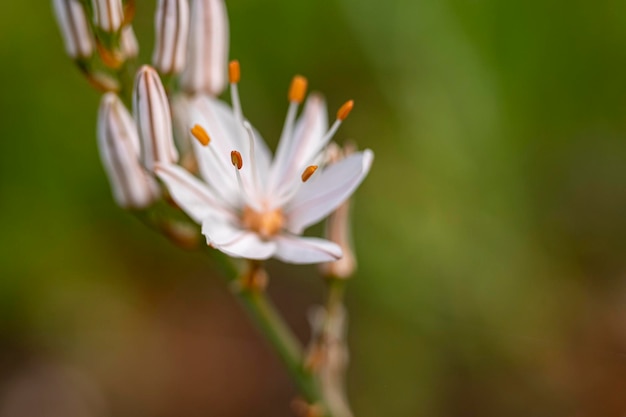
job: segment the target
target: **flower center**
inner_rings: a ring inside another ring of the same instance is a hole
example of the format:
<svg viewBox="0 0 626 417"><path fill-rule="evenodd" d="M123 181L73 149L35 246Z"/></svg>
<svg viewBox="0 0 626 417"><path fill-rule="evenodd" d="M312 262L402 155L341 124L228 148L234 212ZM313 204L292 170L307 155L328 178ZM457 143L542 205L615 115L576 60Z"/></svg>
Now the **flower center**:
<svg viewBox="0 0 626 417"><path fill-rule="evenodd" d="M242 222L244 226L260 235L263 239L267 239L277 234L283 227L285 219L281 209L277 209L269 211L258 212L247 206L243 209L242 218Z"/></svg>

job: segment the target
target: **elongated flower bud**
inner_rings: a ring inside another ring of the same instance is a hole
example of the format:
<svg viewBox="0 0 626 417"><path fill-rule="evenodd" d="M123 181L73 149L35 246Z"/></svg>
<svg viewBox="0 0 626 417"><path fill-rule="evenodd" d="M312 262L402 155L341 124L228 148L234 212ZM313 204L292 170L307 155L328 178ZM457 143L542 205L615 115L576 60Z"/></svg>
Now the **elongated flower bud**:
<svg viewBox="0 0 626 417"><path fill-rule="evenodd" d="M92 0L92 5L94 13L94 22L97 27L108 33L112 33L116 32L121 28L124 18L122 0Z"/></svg>
<svg viewBox="0 0 626 417"><path fill-rule="evenodd" d="M145 167L151 172L154 168L155 162L172 163L178 161L178 154L173 141L171 114L167 96L161 81L156 71L148 66L144 66L138 71L135 81L133 103L135 118L137 122L141 146L141 158Z"/></svg>
<svg viewBox="0 0 626 417"><path fill-rule="evenodd" d="M187 62L181 78L181 84L184 90L190 93L204 93L217 96L224 90L227 82L227 64L229 44L229 37L228 20L224 0L192 0Z"/></svg>
<svg viewBox="0 0 626 417"><path fill-rule="evenodd" d="M139 51L139 45L132 26L128 25L123 28L121 33L120 42L120 46L121 52L125 59L134 58L138 55Z"/></svg>
<svg viewBox="0 0 626 417"><path fill-rule="evenodd" d="M357 265L356 258L353 251L352 236L350 224L350 199L346 199L328 218L326 224L326 238L340 246L343 252L343 257L337 261L325 263L320 265L321 270L323 274L329 277L343 279L349 278L354 274ZM330 143L326 152L326 159L329 164L333 164L354 153L357 148L353 145L348 145L343 149L334 143Z"/></svg>
<svg viewBox="0 0 626 417"><path fill-rule="evenodd" d="M79 0L53 0L53 4L57 21L61 31L67 54L74 59L87 59L93 54L94 48L94 39L89 27L88 20L83 6Z"/></svg>
<svg viewBox="0 0 626 417"><path fill-rule="evenodd" d="M114 198L120 207L139 209L147 207L159 197L159 191L154 179L146 173L139 162L139 140L136 126L130 114L118 97L112 93L106 93L101 100L98 119L98 141L101 159L110 182Z"/></svg>
<svg viewBox="0 0 626 417"><path fill-rule="evenodd" d="M176 74L183 70L187 53L187 43L189 28L189 9L188 0L159 0L156 11L155 20L155 29L156 41L152 59L153 65L161 74Z"/></svg>

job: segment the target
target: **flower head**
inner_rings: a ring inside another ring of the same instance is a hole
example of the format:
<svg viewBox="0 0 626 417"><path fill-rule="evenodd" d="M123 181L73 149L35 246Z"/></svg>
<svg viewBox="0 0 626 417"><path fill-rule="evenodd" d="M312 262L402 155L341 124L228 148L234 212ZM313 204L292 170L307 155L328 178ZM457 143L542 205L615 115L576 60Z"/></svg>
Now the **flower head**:
<svg viewBox="0 0 626 417"><path fill-rule="evenodd" d="M294 78L289 93L289 110L274 159L259 134L244 118L238 94L239 66L235 61L230 67L231 94L234 108L207 96L197 96L190 102L193 142L202 181L177 165L157 162L155 172L168 188L173 198L187 214L200 224L208 244L232 256L253 259L265 259L273 257L292 263L315 263L336 260L342 256L341 248L336 244L323 239L300 236L305 228L318 222L333 211L352 194L368 173L374 154L369 150L354 154L328 167L323 166L323 150L353 107L352 100L341 107L335 121L329 130L324 100L318 95L312 95L307 99L301 117L296 120L297 112L306 95L306 79L299 76Z"/></svg>

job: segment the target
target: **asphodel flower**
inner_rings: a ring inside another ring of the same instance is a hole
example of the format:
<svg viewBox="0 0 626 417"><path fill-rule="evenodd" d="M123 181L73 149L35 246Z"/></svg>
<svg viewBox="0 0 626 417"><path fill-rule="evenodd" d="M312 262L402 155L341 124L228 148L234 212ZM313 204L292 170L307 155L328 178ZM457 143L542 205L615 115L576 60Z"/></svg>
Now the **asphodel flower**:
<svg viewBox="0 0 626 417"><path fill-rule="evenodd" d="M313 263L337 260L342 256L342 249L335 243L319 238L300 236L305 229L321 220L334 210L353 193L369 171L374 155L369 149L356 154L328 167L320 166L324 149L352 108L354 103L350 100L339 109L336 120L329 130L324 100L319 95L312 95L307 100L301 117L296 121L297 111L306 94L306 79L298 76L293 79L289 94L289 110L276 155L273 159L263 139L244 118L237 89L240 76L238 62L232 62L230 68L231 91L233 108L206 96L197 97L191 105L194 122L191 132L195 138L194 145L202 181L180 167L172 164L157 163L155 172L168 188L172 197L189 216L201 225L208 244L231 256L257 260L273 257L292 263Z"/></svg>
<svg viewBox="0 0 626 417"><path fill-rule="evenodd" d="M142 66L136 75L133 99L133 109L138 128L141 146L141 153L143 164L149 171L153 170L156 162L173 163L178 161L178 153L174 145L170 109L168 99L161 81L156 71L148 66Z"/></svg>
<svg viewBox="0 0 626 417"><path fill-rule="evenodd" d="M188 0L159 0L157 6L155 18L155 45L152 60L154 66L161 74L177 74L184 68L187 51L187 43L189 28L189 7Z"/></svg>
<svg viewBox="0 0 626 417"><path fill-rule="evenodd" d="M66 51L69 56L74 59L86 59L92 56L94 49L95 42L89 26L88 19L84 8L79 0L53 0L53 4L56 18L62 34Z"/></svg>
<svg viewBox="0 0 626 417"><path fill-rule="evenodd" d="M101 159L109 179L114 198L120 207L139 209L145 208L152 204L160 195L158 187L154 179L144 171L139 161L140 148L136 125L132 117L119 98L114 93L107 93L102 98L99 110L97 135Z"/></svg>
<svg viewBox="0 0 626 417"><path fill-rule="evenodd" d="M114 33L118 31L124 22L124 14L122 0L92 0L92 6L94 13L93 19L95 26L108 33Z"/></svg>
<svg viewBox="0 0 626 417"><path fill-rule="evenodd" d="M123 28L121 32L120 41L120 48L121 52L125 59L136 58L139 52L139 44L131 24Z"/></svg>

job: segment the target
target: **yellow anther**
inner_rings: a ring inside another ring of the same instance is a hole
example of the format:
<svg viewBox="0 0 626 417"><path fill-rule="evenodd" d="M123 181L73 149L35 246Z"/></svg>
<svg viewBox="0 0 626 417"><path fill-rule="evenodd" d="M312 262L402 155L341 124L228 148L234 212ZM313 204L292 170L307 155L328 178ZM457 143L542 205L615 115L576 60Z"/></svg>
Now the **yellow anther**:
<svg viewBox="0 0 626 417"><path fill-rule="evenodd" d="M337 119L342 121L346 119L352 110L354 106L354 102L353 100L349 100L341 106L337 113Z"/></svg>
<svg viewBox="0 0 626 417"><path fill-rule="evenodd" d="M289 91L289 101L293 102L302 103L306 94L308 82L306 78L297 74L292 80L291 85Z"/></svg>
<svg viewBox="0 0 626 417"><path fill-rule="evenodd" d="M301 177L302 181L302 182L306 182L316 171L318 168L318 166L316 165L310 165L312 166L308 166L303 172Z"/></svg>
<svg viewBox="0 0 626 417"><path fill-rule="evenodd" d="M229 81L232 85L233 84L239 83L241 75L239 60L232 60L229 64Z"/></svg>
<svg viewBox="0 0 626 417"><path fill-rule="evenodd" d="M234 150L232 151L231 152L231 161L233 165L233 166L237 167L238 170L241 170L243 165L243 160L241 155L238 151Z"/></svg>
<svg viewBox="0 0 626 417"><path fill-rule="evenodd" d="M198 141L200 143L204 146L207 146L210 142L211 141L210 137L206 131L203 127L197 124L190 129L191 133Z"/></svg>

